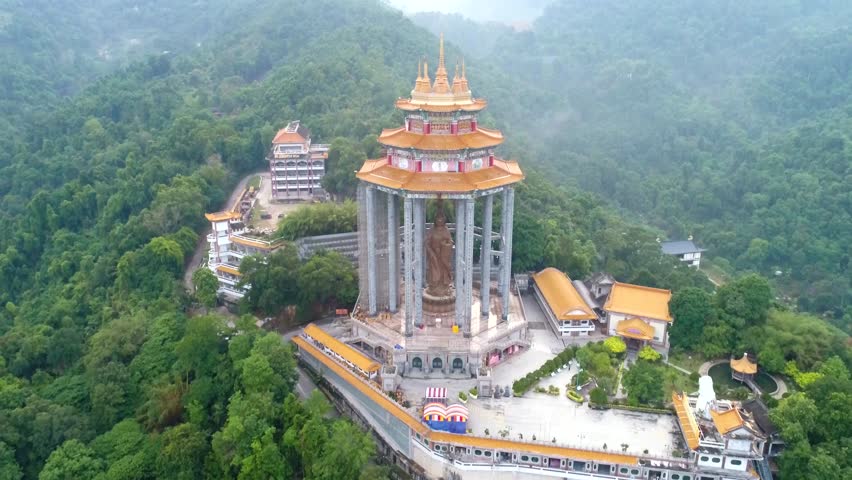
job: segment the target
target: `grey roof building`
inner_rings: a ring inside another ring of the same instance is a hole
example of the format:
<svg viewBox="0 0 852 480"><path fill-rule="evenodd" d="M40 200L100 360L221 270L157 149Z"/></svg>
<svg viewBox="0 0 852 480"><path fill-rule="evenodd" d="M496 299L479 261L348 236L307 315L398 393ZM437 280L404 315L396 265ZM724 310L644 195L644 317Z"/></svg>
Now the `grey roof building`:
<svg viewBox="0 0 852 480"><path fill-rule="evenodd" d="M661 243L661 249L663 254L677 256L681 261L686 262L688 266L699 267L701 255L706 250L695 245L692 240L681 240L677 241L669 241Z"/></svg>

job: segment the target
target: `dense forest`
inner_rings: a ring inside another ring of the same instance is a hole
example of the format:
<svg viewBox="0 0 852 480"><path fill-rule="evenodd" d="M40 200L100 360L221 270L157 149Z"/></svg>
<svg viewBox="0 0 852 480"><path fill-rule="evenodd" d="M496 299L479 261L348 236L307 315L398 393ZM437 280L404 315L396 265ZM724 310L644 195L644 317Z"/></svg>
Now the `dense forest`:
<svg viewBox="0 0 852 480"><path fill-rule="evenodd" d="M0 3L0 222L0 388L0 478L268 478L272 472L317 479L382 479L388 472L375 465L373 441L346 421L327 417L328 407L318 396L301 402L294 397L295 363L277 335L256 331L249 316L230 325L219 315L201 315L179 281L204 225L203 213L219 207L240 174L262 167L265 149L277 128L298 117L320 141L332 143L326 185L340 200L354 196L353 168L377 152L376 133L401 121L392 101L411 89L419 55L434 55L438 39L377 0L211 0L193 3L66 0ZM718 24L681 21L695 12L668 1L651 33L639 34L631 16L647 15L651 2L633 2L557 3L529 34L495 28L492 52L448 45L448 59L465 55L472 88L492 103L482 122L511 132L503 154L520 159L529 175L517 195L515 266L519 271L555 266L578 278L601 269L622 280L675 289L684 312L683 347L723 355L749 347L772 359L771 368L801 380L801 393L777 407L804 411L803 421L781 425L794 447L785 468L797 473L817 462L826 473L848 471L848 421L817 414L816 407L850 405L848 337L818 318L799 314L774 300L769 282L758 276L744 276L716 294L705 276L661 255L655 238L693 232L733 272L783 273L772 282L800 293L799 306L843 321L848 299L849 206L848 112L841 79L843 2L784 3L760 14L785 27L773 41L760 40L760 22L748 23L748 11L732 10ZM328 267L341 261L323 254L302 265L287 251L269 262L245 266L259 278L248 310L265 311L296 303L310 314L310 302L351 303L354 291L329 289L338 281L354 285L353 272ZM763 59L678 77L696 59L687 48L722 43L736 56L746 50ZM826 66L822 75L783 76L781 66L797 66ZM666 29L698 28L704 33L682 43L678 30L663 44ZM294 237L305 229L296 220L281 233ZM281 283L312 289L319 297L278 287ZM819 48L834 34L836 50ZM621 28L622 37L609 37L604 29ZM622 64L636 68L625 82ZM812 22L795 29L800 15ZM341 221L352 222L347 204ZM163 15L174 27L160 28Z"/></svg>

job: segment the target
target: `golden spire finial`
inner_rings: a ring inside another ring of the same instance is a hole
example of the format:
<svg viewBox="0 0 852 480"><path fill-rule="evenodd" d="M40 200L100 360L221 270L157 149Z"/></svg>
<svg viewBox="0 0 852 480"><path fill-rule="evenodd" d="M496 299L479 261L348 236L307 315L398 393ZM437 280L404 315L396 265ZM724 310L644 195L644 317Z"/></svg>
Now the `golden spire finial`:
<svg viewBox="0 0 852 480"><path fill-rule="evenodd" d="M435 81L432 90L435 93L450 93L450 87L447 76L445 65L443 34L440 35L439 52L439 64L436 72Z"/></svg>
<svg viewBox="0 0 852 480"><path fill-rule="evenodd" d="M462 67L461 74L463 80L467 79L466 78L465 68L465 64L464 57L462 57L461 62Z"/></svg>
<svg viewBox="0 0 852 480"><path fill-rule="evenodd" d="M418 71L417 82L422 81L422 63L419 59L418 61Z"/></svg>
<svg viewBox="0 0 852 480"><path fill-rule="evenodd" d="M440 34L439 53L439 66L438 68L440 69L445 67L444 54L444 44L443 33Z"/></svg>

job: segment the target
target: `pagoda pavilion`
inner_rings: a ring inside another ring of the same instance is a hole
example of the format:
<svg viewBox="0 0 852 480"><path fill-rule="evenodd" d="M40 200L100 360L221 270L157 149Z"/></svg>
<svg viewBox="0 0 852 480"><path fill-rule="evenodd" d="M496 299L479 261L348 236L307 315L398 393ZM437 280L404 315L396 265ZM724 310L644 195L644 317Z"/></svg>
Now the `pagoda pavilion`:
<svg viewBox="0 0 852 480"><path fill-rule="evenodd" d="M487 101L472 97L463 62L457 64L451 81L446 69L442 37L438 65L432 82L426 60L418 61L418 75L410 97L395 101L404 118L403 126L383 130L377 140L383 147L383 158L367 160L357 174L359 204L360 296L355 319L370 330L359 332L371 350L378 335L395 349L395 363L404 369L461 373L476 364L490 342L476 338L480 332L524 319L512 317L511 262L514 186L525 177L516 162L496 158L495 150L505 139L500 131L480 127L476 116L487 106ZM500 232L493 232L493 214L497 206L501 213ZM477 202L481 205L482 223L475 226L474 215ZM475 238L481 243L479 260L474 259ZM508 345L508 354L516 351L516 345ZM502 347L493 347L503 356ZM427 210L434 213L427 220Z"/></svg>

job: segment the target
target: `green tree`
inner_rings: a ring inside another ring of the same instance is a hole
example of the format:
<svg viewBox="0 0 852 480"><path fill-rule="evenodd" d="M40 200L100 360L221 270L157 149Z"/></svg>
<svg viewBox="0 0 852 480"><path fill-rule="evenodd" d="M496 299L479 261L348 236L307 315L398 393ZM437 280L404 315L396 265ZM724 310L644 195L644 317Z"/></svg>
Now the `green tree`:
<svg viewBox="0 0 852 480"><path fill-rule="evenodd" d="M597 405L606 405L608 402L608 398L605 390L599 387L596 387L589 392L589 399L592 404Z"/></svg>
<svg viewBox="0 0 852 480"><path fill-rule="evenodd" d="M203 466L203 461L209 450L209 446L204 434L193 425L188 423L184 423L167 430L163 433L160 450L157 456L156 467L158 478L173 478L177 480L191 480L200 476Z"/></svg>
<svg viewBox="0 0 852 480"><path fill-rule="evenodd" d="M216 304L217 300L218 281L215 275L207 268L199 268L192 274L192 281L195 288L195 296L199 303L207 309L213 308Z"/></svg>
<svg viewBox="0 0 852 480"><path fill-rule="evenodd" d="M303 305L320 306L325 310L335 309L338 305L352 307L357 297L357 274L350 260L335 251L319 252L313 256L298 270L298 286Z"/></svg>
<svg viewBox="0 0 852 480"><path fill-rule="evenodd" d="M375 453L375 444L368 434L360 430L348 421L336 421L332 427L330 437L325 446L323 455L315 469L316 478L326 480L343 480L357 478L370 459Z"/></svg>
<svg viewBox="0 0 852 480"><path fill-rule="evenodd" d="M647 404L657 405L662 403L664 397L663 384L663 370L659 367L647 361L639 360L623 374L622 383L628 394L628 400L632 405Z"/></svg>
<svg viewBox="0 0 852 480"><path fill-rule="evenodd" d="M0 442L0 478L11 480L17 480L21 479L23 475L19 466L16 461L13 450L9 446L2 442Z"/></svg>
<svg viewBox="0 0 852 480"><path fill-rule="evenodd" d="M299 261L295 248L290 245L286 245L267 257L253 256L244 258L240 265L240 270L242 274L240 285L252 285L241 302L241 307L250 311L258 311L270 315L276 315L284 308L297 302L300 291L298 286L299 276Z"/></svg>
<svg viewBox="0 0 852 480"><path fill-rule="evenodd" d="M624 341L621 337L614 336L606 339L604 342L605 347L613 354L617 354L624 353L627 349L626 345Z"/></svg>
<svg viewBox="0 0 852 480"><path fill-rule="evenodd" d="M95 457L94 452L79 440L68 440L53 452L48 458L43 468L39 474L39 480L80 480L93 479L103 471L103 463Z"/></svg>
<svg viewBox="0 0 852 480"><path fill-rule="evenodd" d="M711 296L706 292L697 288L689 287L675 292L669 304L669 309L674 321L670 330L670 342L673 347L691 350L699 347L702 334L705 324L713 322L715 313Z"/></svg>

